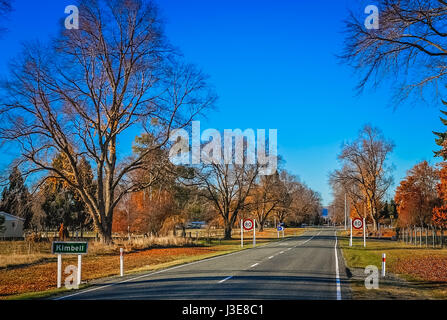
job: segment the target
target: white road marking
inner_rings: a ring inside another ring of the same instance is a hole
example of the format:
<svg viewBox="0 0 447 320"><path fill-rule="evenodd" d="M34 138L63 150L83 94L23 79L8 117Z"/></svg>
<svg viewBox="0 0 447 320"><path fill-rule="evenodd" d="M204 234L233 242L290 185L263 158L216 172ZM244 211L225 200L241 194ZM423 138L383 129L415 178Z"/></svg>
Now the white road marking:
<svg viewBox="0 0 447 320"><path fill-rule="evenodd" d="M219 283L222 283L232 278L234 276L229 276L224 279L219 281Z"/></svg>
<svg viewBox="0 0 447 320"><path fill-rule="evenodd" d="M336 230L335 232L335 240L336 238L335 247L335 260L336 276L336 280L337 300L342 300L341 295L341 287L339 275L339 268L338 261L337 246L338 240L336 234Z"/></svg>
<svg viewBox="0 0 447 320"><path fill-rule="evenodd" d="M256 263L250 266L250 268L252 268L260 264L258 263Z"/></svg>
<svg viewBox="0 0 447 320"><path fill-rule="evenodd" d="M271 256L267 259L271 259L275 257L274 256Z"/></svg>
<svg viewBox="0 0 447 320"><path fill-rule="evenodd" d="M282 251L278 254L283 254L285 252L283 251Z"/></svg>
<svg viewBox="0 0 447 320"><path fill-rule="evenodd" d="M55 298L52 300L60 300L71 297L86 293L103 289L116 285L137 280L143 278L158 274L172 270L208 261L214 260L220 258L237 254L244 252L246 250L242 250L235 252L218 256L189 263L172 267L170 268L164 269L146 274L125 280L117 282L86 290L69 295L64 296Z"/></svg>
<svg viewBox="0 0 447 320"><path fill-rule="evenodd" d="M242 250L235 252L218 256L189 263L172 267L170 268L164 269L136 277L121 281L105 285L98 287L85 290L76 293L55 298L52 300L60 300L68 298L86 293L95 291L103 289L120 284L132 281L158 274L168 271L188 266L209 261L216 259L225 257L245 252L245 250ZM262 247L266 247L274 245L280 242L290 240L286 238L277 242L273 242L253 248L255 250ZM307 233L307 231L302 234L303 235Z"/></svg>

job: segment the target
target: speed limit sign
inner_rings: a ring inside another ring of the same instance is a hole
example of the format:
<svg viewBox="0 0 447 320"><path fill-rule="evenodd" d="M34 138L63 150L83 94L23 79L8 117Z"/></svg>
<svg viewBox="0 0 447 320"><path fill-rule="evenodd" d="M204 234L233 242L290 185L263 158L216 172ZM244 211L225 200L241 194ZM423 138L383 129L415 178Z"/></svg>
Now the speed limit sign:
<svg viewBox="0 0 447 320"><path fill-rule="evenodd" d="M247 219L243 221L243 225L244 229L248 231L253 229L254 223L252 219Z"/></svg>
<svg viewBox="0 0 447 320"><path fill-rule="evenodd" d="M362 219L358 218L355 218L352 222L352 224L353 228L357 229L361 229L363 227L363 223Z"/></svg>

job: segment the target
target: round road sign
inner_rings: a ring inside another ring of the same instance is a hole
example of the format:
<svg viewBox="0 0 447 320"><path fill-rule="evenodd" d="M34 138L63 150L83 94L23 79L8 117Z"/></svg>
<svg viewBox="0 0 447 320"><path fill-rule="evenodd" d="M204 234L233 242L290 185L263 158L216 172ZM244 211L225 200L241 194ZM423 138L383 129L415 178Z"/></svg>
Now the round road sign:
<svg viewBox="0 0 447 320"><path fill-rule="evenodd" d="M248 219L244 220L243 224L243 228L248 231L253 229L254 223L252 219Z"/></svg>
<svg viewBox="0 0 447 320"><path fill-rule="evenodd" d="M363 227L363 223L362 219L358 218L355 218L352 222L352 224L353 228L357 229L361 229Z"/></svg>

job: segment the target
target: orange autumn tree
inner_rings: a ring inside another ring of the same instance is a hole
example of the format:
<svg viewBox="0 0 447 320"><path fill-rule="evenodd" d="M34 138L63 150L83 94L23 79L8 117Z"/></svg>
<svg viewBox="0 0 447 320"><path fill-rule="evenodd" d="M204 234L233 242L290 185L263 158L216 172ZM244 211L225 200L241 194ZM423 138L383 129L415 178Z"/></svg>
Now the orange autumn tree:
<svg viewBox="0 0 447 320"><path fill-rule="evenodd" d="M147 189L147 190L136 192L128 195L120 204L115 213L116 216L113 223L113 232L124 233L130 232L131 233L160 235L160 232L166 219L171 216L176 212L175 204L173 200L173 196L169 191L163 190L153 190Z"/></svg>
<svg viewBox="0 0 447 320"><path fill-rule="evenodd" d="M439 180L439 170L429 165L428 161L424 161L417 164L407 172L407 176L402 180L396 190L395 197L395 201L397 205L398 217L398 224L402 227L408 226L414 224L423 225L427 225L431 222L433 209L438 202L437 191L437 184Z"/></svg>
<svg viewBox="0 0 447 320"><path fill-rule="evenodd" d="M269 216L273 213L280 207L284 199L286 190L284 190L285 186L280 179L278 171L275 174L267 176L262 176L256 184L251 193L246 200L249 204L249 211L254 216L259 227L260 232L264 231L264 226Z"/></svg>

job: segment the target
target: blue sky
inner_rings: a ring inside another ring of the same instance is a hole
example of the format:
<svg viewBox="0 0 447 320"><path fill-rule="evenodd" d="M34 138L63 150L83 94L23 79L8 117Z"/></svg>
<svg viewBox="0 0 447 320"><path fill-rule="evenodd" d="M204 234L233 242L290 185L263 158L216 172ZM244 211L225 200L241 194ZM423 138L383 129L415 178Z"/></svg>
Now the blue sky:
<svg viewBox="0 0 447 320"><path fill-rule="evenodd" d="M383 83L376 91L368 90L357 96L354 89L358 79L349 67L340 64L335 55L341 53L343 43L342 20L347 16L347 8L363 8L357 0L315 0L311 1L297 0L256 1L248 0L158 0L161 14L166 23L166 33L171 42L183 52L185 59L196 64L208 75L219 97L217 109L209 113L206 119L202 119L202 130L207 128L226 129L278 129L278 152L286 159L285 168L297 175L311 187L322 194L325 206L331 201L331 192L328 183L328 174L338 166L336 157L343 142L353 140L362 126L367 123L379 127L387 138L393 140L396 147L389 161L395 168L394 175L396 184L414 164L424 159L436 164L432 151L436 149L432 130L443 130L439 117L440 105L429 106L404 104L395 111L390 103L392 95L389 81ZM50 35L56 34L59 25L65 17L64 8L74 1L57 0L35 1L15 0L15 10L6 24L10 31L0 39L0 74L6 73L7 62L19 52L21 42L36 39L47 40ZM4 169L14 155L14 150L2 150L3 156L0 160L0 167ZM123 142L123 148L129 148L134 136Z"/></svg>

